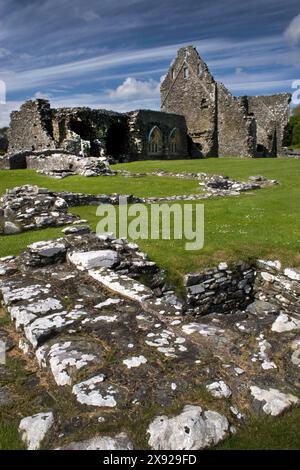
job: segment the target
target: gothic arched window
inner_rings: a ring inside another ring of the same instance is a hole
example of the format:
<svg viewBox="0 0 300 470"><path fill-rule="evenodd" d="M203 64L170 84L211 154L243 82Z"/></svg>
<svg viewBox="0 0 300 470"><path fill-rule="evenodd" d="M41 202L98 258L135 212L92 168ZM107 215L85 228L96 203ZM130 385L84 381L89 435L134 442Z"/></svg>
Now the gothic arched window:
<svg viewBox="0 0 300 470"><path fill-rule="evenodd" d="M161 130L156 126L154 126L151 130L149 134L148 141L148 152L151 154L161 153L162 152L163 142L163 136Z"/></svg>
<svg viewBox="0 0 300 470"><path fill-rule="evenodd" d="M173 154L175 154L179 151L180 147L180 133L178 129L176 128L174 128L171 132L169 136L169 152Z"/></svg>

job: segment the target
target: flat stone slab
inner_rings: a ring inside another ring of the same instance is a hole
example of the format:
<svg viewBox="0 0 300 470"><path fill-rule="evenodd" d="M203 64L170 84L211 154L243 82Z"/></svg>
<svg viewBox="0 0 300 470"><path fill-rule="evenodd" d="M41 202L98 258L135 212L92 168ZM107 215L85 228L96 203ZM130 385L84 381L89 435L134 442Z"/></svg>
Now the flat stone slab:
<svg viewBox="0 0 300 470"><path fill-rule="evenodd" d="M121 450L133 450L133 445L129 439L126 433L121 433L113 437L109 436L97 436L87 440L83 441L76 442L72 442L58 449L59 450Z"/></svg>
<svg viewBox="0 0 300 470"><path fill-rule="evenodd" d="M99 251L77 252L73 252L68 254L68 260L72 263L79 269L85 269L89 270L91 269L105 267L110 268L118 262L119 258L118 253L112 250L97 250Z"/></svg>
<svg viewBox="0 0 300 470"><path fill-rule="evenodd" d="M104 407L113 408L117 406L117 403L123 394L118 387L112 384L108 380L107 382L104 374L100 374L100 375L93 377L90 379L80 383L73 386L72 392L76 397L77 401L82 404L91 406L100 407Z"/></svg>
<svg viewBox="0 0 300 470"><path fill-rule="evenodd" d="M102 285L111 291L121 296L133 301L142 302L153 297L153 293L151 289L147 288L146 286L135 280L125 275L119 274L113 271L108 269L103 268L98 270L90 270L89 273L90 276L97 281Z"/></svg>
<svg viewBox="0 0 300 470"><path fill-rule="evenodd" d="M35 352L41 366L45 368L49 366L56 382L58 386L72 385L79 371L83 369L87 372L93 366L98 366L102 364L102 359L101 350L98 344L90 343L84 339L80 341L69 341L54 343L49 349L47 346L43 346Z"/></svg>
<svg viewBox="0 0 300 470"><path fill-rule="evenodd" d="M46 413L41 413L31 416L22 419L19 425L19 431L21 435L22 440L26 445L28 450L38 450L41 444L47 433L50 429L54 423L54 418L52 412L48 412Z"/></svg>
<svg viewBox="0 0 300 470"><path fill-rule="evenodd" d="M272 325L272 331L279 333L291 331L300 329L300 319L283 313L281 313L276 319Z"/></svg>
<svg viewBox="0 0 300 470"><path fill-rule="evenodd" d="M252 386L250 389L252 395L256 401L261 403L262 410L266 415L276 416L280 414L285 410L289 408L293 405L299 404L299 399L295 396L291 394L286 394L278 390L273 388L265 389L260 388L256 386Z"/></svg>
<svg viewBox="0 0 300 470"><path fill-rule="evenodd" d="M149 425L148 432L150 434L149 443L150 447L155 450L200 450L215 445L229 435L229 424L226 417L214 411L203 411L201 407L188 405L184 408L182 413L175 417L169 418L166 416L159 416Z"/></svg>

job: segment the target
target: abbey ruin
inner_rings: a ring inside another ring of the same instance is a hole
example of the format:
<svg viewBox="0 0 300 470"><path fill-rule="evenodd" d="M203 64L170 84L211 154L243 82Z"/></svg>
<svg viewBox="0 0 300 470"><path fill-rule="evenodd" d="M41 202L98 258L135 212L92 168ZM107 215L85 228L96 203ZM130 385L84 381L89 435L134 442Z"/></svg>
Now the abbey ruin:
<svg viewBox="0 0 300 470"><path fill-rule="evenodd" d="M86 108L71 108L51 109L49 101L39 99L24 103L19 111L12 112L8 137L9 141L8 155L26 151L58 151L84 157L109 157L115 161L131 161L144 159L198 157L275 157L282 153L282 143L289 116L289 106L291 95L286 93L269 96L244 96L236 99L223 84L215 81L207 66L192 45L179 50L161 86L161 111L139 110L127 113L119 113L110 111ZM18 162L10 158L10 167L27 167L26 160L18 158Z"/></svg>
<svg viewBox="0 0 300 470"><path fill-rule="evenodd" d="M235 156L240 157L275 157L282 152L282 143L285 129L288 123L291 95L286 93L269 96L245 96L238 98L234 97L223 84L215 81L208 67L193 46L189 46L178 51L176 59L172 64L161 87L161 111L175 113L185 116L189 135L193 142L194 151L198 156L215 157Z"/></svg>

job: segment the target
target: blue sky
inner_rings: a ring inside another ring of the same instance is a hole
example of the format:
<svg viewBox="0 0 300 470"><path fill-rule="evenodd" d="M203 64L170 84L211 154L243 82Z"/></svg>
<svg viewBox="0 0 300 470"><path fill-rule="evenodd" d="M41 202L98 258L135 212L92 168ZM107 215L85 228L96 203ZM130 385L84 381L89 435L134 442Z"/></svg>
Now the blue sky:
<svg viewBox="0 0 300 470"><path fill-rule="evenodd" d="M7 105L0 104L0 126L8 123L10 110L18 108L24 100L34 97L48 97L53 106L86 106L124 111L142 108L159 109L159 84L178 48L184 45L194 44L218 81L222 81L235 95L252 94L270 94L283 91L291 91L291 82L300 78L300 5L298 0L123 0L0 0L0 80L5 82L7 90Z"/></svg>

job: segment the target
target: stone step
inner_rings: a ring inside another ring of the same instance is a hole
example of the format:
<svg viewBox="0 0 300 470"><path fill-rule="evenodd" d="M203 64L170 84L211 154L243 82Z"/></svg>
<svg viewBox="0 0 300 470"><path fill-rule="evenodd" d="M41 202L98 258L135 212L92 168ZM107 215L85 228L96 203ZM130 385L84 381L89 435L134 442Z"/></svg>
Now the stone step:
<svg viewBox="0 0 300 470"><path fill-rule="evenodd" d="M138 281L129 277L129 276L118 273L106 268L101 268L97 270L89 270L88 274L105 288L121 297L128 299L135 302L138 302L146 312L156 313L168 315L177 315L181 313L181 307L178 305L173 305L167 302L162 298L157 298L151 289Z"/></svg>

